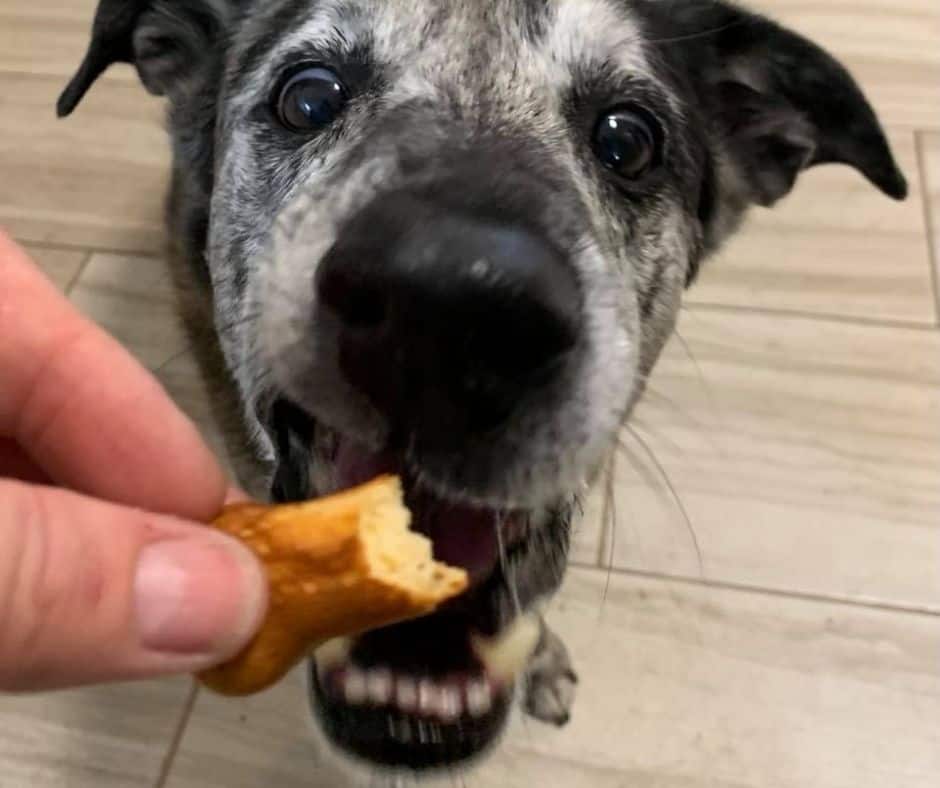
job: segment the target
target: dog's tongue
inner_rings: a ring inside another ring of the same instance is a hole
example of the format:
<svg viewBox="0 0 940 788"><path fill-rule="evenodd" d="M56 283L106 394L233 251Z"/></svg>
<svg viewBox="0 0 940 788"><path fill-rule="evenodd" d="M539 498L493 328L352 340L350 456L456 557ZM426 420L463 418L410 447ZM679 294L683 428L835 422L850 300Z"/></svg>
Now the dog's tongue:
<svg viewBox="0 0 940 788"><path fill-rule="evenodd" d="M445 503L424 495L418 495L417 500L409 501L415 520L414 529L430 538L434 542L434 559L467 570L472 583L483 581L491 574L499 561L498 516L495 512L462 505Z"/></svg>
<svg viewBox="0 0 940 788"><path fill-rule="evenodd" d="M410 489L406 479L405 499L413 515L413 529L432 539L435 559L466 570L474 583L484 580L491 574L499 559L499 540L497 535L500 515L492 510L444 501L423 490ZM383 474L403 475L400 459L392 453L372 453L348 440L340 440L336 457L337 480L342 490L363 484Z"/></svg>

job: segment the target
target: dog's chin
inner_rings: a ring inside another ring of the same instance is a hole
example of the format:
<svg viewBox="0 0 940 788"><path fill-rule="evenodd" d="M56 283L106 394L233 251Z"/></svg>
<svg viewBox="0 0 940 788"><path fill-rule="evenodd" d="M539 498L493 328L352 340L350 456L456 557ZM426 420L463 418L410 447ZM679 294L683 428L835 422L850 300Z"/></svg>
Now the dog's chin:
<svg viewBox="0 0 940 788"><path fill-rule="evenodd" d="M328 740L345 754L376 767L428 773L469 763L485 753L498 739L508 718L514 687L538 644L540 630L537 618L504 603L510 584L503 574L530 527L530 512L464 503L425 488L401 457L391 452L370 452L355 442L330 433L328 456L318 456L316 494L325 494L351 488L383 474L397 474L403 479L406 502L413 515L412 527L433 541L435 558L465 569L470 577L470 589L428 617L364 634L360 638L332 641L317 651L309 669L309 696L315 719ZM325 430L317 426L321 444Z"/></svg>

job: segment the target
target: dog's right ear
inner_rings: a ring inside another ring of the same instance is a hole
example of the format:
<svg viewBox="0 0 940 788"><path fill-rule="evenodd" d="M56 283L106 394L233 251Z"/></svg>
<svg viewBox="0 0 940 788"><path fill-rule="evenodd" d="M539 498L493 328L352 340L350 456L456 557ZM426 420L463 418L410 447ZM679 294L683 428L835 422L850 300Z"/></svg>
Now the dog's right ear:
<svg viewBox="0 0 940 788"><path fill-rule="evenodd" d="M156 95L169 95L213 53L226 28L231 11L232 0L100 0L96 13L89 49L78 71L64 90L57 104L57 113L60 118L71 114L94 83L112 64L121 62L133 64L147 90Z"/></svg>

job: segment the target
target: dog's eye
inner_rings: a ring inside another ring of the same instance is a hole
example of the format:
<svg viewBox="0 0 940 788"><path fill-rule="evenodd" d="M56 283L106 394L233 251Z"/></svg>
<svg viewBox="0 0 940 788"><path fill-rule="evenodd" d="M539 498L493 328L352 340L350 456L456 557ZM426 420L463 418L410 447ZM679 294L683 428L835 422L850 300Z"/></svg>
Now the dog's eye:
<svg viewBox="0 0 940 788"><path fill-rule="evenodd" d="M334 71L318 66L306 68L296 73L286 81L280 91L277 101L277 114L282 124L291 130L303 132L318 129L334 122L348 101L348 96L345 86Z"/></svg>
<svg viewBox="0 0 940 788"><path fill-rule="evenodd" d="M660 127L654 118L643 110L633 107L622 107L613 110L602 116L594 130L593 143L595 153L602 163L621 177L634 180L642 176L657 162L662 134Z"/></svg>

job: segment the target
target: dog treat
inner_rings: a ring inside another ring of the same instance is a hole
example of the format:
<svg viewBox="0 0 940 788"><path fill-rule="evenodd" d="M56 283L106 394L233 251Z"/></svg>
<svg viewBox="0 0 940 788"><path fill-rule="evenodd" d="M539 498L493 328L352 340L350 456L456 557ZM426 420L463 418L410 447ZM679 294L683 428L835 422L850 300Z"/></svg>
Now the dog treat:
<svg viewBox="0 0 940 788"><path fill-rule="evenodd" d="M409 530L412 516L403 503L400 479L383 477L361 487L310 503L269 507L257 504L240 504L229 507L213 525L247 544L266 566L270 588L269 612L258 634L243 652L224 665L201 673L198 678L207 687L223 695L237 696L258 693L278 681L306 654L332 638L353 635L428 614L445 601L461 593L468 586L467 572L433 561L431 541Z"/></svg>

